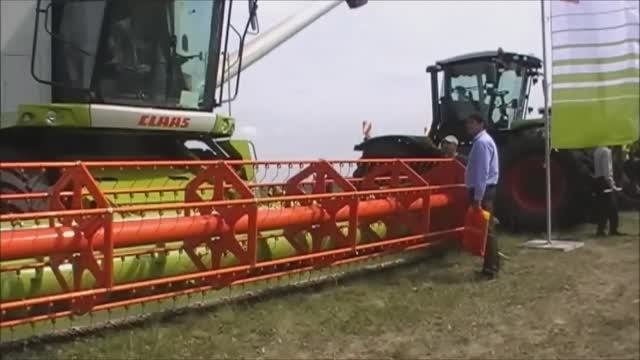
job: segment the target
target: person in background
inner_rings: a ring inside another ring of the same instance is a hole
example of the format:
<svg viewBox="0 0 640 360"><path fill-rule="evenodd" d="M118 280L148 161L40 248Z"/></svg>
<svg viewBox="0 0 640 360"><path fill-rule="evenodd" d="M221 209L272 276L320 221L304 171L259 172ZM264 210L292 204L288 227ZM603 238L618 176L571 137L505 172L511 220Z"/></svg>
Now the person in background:
<svg viewBox="0 0 640 360"><path fill-rule="evenodd" d="M459 143L457 138L453 135L448 135L441 141L440 146L444 152L446 156L450 158L454 158L460 162L461 164L466 165L467 161L466 157L458 152L458 145Z"/></svg>
<svg viewBox="0 0 640 360"><path fill-rule="evenodd" d="M486 120L479 114L472 114L465 121L465 128L467 132L473 139L473 144L468 159L465 174L465 183L468 190L471 204L475 209L482 208L491 214L489 221L489 230L485 252L483 268L479 275L489 279L495 278L499 272L500 264L499 252L497 239L494 233L494 223L493 218L494 202L496 195L496 188L499 178L499 162L497 146L485 129Z"/></svg>
<svg viewBox="0 0 640 360"><path fill-rule="evenodd" d="M605 228L608 220L609 224L609 234L614 236L625 235L618 231L619 222L617 198L616 197L616 192L622 190L616 186L613 175L612 157L612 153L610 148L606 146L600 146L595 149L594 154L594 162L596 194L596 202L598 218L596 236L605 236Z"/></svg>

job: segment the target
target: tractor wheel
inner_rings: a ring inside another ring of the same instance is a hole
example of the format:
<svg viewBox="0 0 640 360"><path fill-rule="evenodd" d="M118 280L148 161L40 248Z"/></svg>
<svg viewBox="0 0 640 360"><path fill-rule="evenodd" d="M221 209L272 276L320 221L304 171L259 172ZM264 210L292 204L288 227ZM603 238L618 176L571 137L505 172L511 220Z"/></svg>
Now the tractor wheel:
<svg viewBox="0 0 640 360"><path fill-rule="evenodd" d="M619 205L621 210L629 210L640 209L640 159L636 158L632 158L625 161L622 166L623 168L623 175L620 179L616 179L616 183L624 189L620 194L619 199L620 197Z"/></svg>
<svg viewBox="0 0 640 360"><path fill-rule="evenodd" d="M545 150L543 133L537 129L515 135L501 152L501 172L497 205L497 216L501 222L513 230L527 230L540 231L546 229L546 183ZM573 225L584 218L591 194L590 156L580 151L554 151L551 155L551 188L552 224L559 226Z"/></svg>
<svg viewBox="0 0 640 360"><path fill-rule="evenodd" d="M423 137L397 136L385 136L369 140L360 150L362 154L360 159L385 159L389 160L396 159L438 158L445 157L441 150L431 143L430 140ZM356 178L364 177L372 165L370 164L359 164L352 175ZM416 164L411 167L419 173L424 172L436 165L432 164Z"/></svg>
<svg viewBox="0 0 640 360"><path fill-rule="evenodd" d="M40 192L47 192L49 187L47 179L47 175L45 172L29 171L19 171L12 169L2 169L0 172L0 191L3 195L12 194L24 194ZM6 200L0 201L0 214L21 213L37 211L44 211L48 209L48 200L45 198L39 198L37 199L26 199Z"/></svg>

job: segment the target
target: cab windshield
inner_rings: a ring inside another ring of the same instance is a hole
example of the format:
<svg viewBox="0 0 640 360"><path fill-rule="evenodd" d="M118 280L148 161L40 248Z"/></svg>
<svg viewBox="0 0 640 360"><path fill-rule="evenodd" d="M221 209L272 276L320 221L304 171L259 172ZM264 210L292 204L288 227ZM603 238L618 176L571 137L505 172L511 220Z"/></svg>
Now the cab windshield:
<svg viewBox="0 0 640 360"><path fill-rule="evenodd" d="M457 65L453 65L445 71L445 75L443 92L445 103L445 109L448 118L453 118L458 119L459 126L462 127L462 121L472 113L478 112L486 116L488 115L490 106L492 102L492 98L488 84L489 76L493 68L493 64L486 62L478 62Z"/></svg>
<svg viewBox="0 0 640 360"><path fill-rule="evenodd" d="M216 0L110 0L60 1L54 8L54 35L54 81L64 85L57 91L58 101L69 102L84 96L84 101L99 103L177 109L210 111L215 104L214 96L222 20L223 2Z"/></svg>
<svg viewBox="0 0 640 360"><path fill-rule="evenodd" d="M524 70L521 65L515 63L505 64L495 71L492 63L486 62L478 62L452 66L447 72L442 90L445 97L445 105L450 116L462 120L472 113L477 112L481 113L491 122L493 127L500 129L508 129L513 121L522 115L524 84ZM491 74L495 74L494 78L497 84L488 79L492 78Z"/></svg>

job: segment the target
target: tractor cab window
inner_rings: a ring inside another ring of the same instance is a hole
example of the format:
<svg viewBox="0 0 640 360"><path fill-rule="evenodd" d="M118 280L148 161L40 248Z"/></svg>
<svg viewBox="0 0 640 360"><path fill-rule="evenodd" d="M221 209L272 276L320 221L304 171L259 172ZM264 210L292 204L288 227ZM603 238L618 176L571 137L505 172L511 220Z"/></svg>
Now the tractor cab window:
<svg viewBox="0 0 640 360"><path fill-rule="evenodd" d="M454 65L445 70L445 78L443 92L444 96L443 103L447 118L452 119L456 119L460 122L472 113L477 112L487 115L490 102L490 97L487 91L487 85L490 78L489 73L489 64L485 63L473 63L469 64Z"/></svg>
<svg viewBox="0 0 640 360"><path fill-rule="evenodd" d="M486 81L484 74L479 75L460 75L452 78L451 81L452 92L451 90L451 100L458 102L476 102L480 100L480 89Z"/></svg>
<svg viewBox="0 0 640 360"><path fill-rule="evenodd" d="M519 69L519 65L514 64L506 67L499 72L499 79L498 86L495 92L494 105L491 115L491 119L495 126L502 129L506 129L510 127L511 123L521 115L523 103L522 97L524 89L524 78L523 76L524 70Z"/></svg>
<svg viewBox="0 0 640 360"><path fill-rule="evenodd" d="M59 82L64 83L67 88L72 86L90 89L91 98L83 101L102 102L108 104L209 111L213 108L218 57L223 6L222 1L180 0L58 0L58 26L66 38L62 45L54 46L58 61L55 66ZM95 48L82 52L73 49L79 47L88 48L90 44ZM66 96L65 102L74 101L73 97ZM96 14L87 16L90 9Z"/></svg>
<svg viewBox="0 0 640 360"><path fill-rule="evenodd" d="M521 117L524 104L525 78L525 70L519 63L501 63L498 67L494 61L478 61L464 64L453 65L445 69L445 80L443 84L443 99L442 104L443 116L450 121L461 123L471 113L478 112L486 117L493 128L502 129L508 129L513 121ZM462 124L448 126L457 126L462 128Z"/></svg>
<svg viewBox="0 0 640 360"><path fill-rule="evenodd" d="M55 102L84 102L88 100L88 93L82 89L88 89L91 85L91 80L100 38L100 26L104 19L105 1L66 1L58 0L52 2L52 45L53 51L52 66L53 82L61 85L54 88L53 96Z"/></svg>

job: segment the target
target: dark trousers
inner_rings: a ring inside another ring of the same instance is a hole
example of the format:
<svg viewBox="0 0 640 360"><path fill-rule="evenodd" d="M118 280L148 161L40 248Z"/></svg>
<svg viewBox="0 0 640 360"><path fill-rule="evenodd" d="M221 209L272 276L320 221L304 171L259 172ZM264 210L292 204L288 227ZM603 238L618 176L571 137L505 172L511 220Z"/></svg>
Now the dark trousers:
<svg viewBox="0 0 640 360"><path fill-rule="evenodd" d="M483 209L490 212L491 216L489 220L489 225L488 236L485 251L483 267L483 272L488 273L495 274L499 271L500 265L499 250L497 238L496 239L494 228L494 203L496 195L496 185L489 185L486 189L481 204ZM470 202L474 202L474 189L469 189Z"/></svg>
<svg viewBox="0 0 640 360"><path fill-rule="evenodd" d="M619 222L618 211L618 205L615 191L604 192L610 189L610 187L603 176L596 179L596 193L597 219L598 217L597 226L597 231L599 234L603 234L608 220L609 224L609 232L614 233L618 231Z"/></svg>

